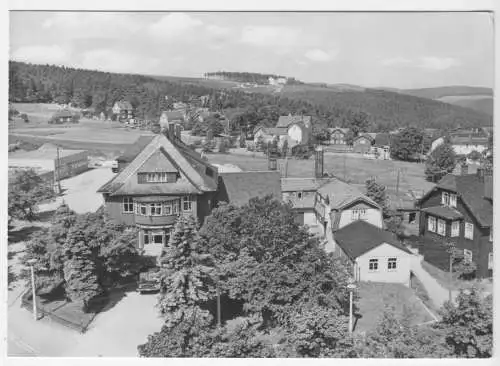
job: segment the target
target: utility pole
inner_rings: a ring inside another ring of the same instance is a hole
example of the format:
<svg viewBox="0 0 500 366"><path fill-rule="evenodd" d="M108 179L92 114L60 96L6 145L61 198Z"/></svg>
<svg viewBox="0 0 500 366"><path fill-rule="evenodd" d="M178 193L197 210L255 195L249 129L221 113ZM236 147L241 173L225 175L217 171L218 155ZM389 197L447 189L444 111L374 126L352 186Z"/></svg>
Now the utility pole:
<svg viewBox="0 0 500 366"><path fill-rule="evenodd" d="M60 174L60 158L59 147L57 147L57 155L56 170L57 186L58 192L60 195L61 191Z"/></svg>
<svg viewBox="0 0 500 366"><path fill-rule="evenodd" d="M400 176L400 170L398 167L397 174L396 191L396 196L399 196L399 192Z"/></svg>

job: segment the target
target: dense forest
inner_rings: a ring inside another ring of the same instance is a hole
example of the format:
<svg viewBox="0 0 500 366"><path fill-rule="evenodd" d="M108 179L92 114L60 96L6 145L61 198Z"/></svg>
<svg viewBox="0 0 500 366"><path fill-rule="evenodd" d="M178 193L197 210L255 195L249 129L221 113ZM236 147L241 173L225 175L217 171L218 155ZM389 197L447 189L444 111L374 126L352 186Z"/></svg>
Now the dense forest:
<svg viewBox="0 0 500 366"><path fill-rule="evenodd" d="M233 72L220 71L216 72L209 72L204 74L204 78L217 77L225 80L245 83L246 82L250 83L263 84L269 84L269 78L271 77L275 79L280 78L286 78L288 84L303 84L294 78L289 78L281 75L271 74L267 74L244 72Z"/></svg>
<svg viewBox="0 0 500 366"><path fill-rule="evenodd" d="M333 91L328 89L304 85L287 85L281 93L267 94L228 89L217 89L191 83L175 82L139 75L112 73L47 65L37 65L10 61L9 66L9 98L10 102L69 103L81 108L95 108L95 113L108 112L116 101L127 100L136 108L136 117L144 119L158 119L162 110L168 109L173 101L189 101L194 97L209 96L207 105L211 110L223 112L234 122L232 126L240 126L250 130L259 124L270 126L275 124L280 115L299 114L311 115L316 129L336 126L349 127L359 114L365 115L369 123L369 129L375 132L386 131L399 127L413 126L423 128L433 128L446 129L458 126L467 127L492 125L492 117L467 109L440 102L381 90L349 91Z"/></svg>

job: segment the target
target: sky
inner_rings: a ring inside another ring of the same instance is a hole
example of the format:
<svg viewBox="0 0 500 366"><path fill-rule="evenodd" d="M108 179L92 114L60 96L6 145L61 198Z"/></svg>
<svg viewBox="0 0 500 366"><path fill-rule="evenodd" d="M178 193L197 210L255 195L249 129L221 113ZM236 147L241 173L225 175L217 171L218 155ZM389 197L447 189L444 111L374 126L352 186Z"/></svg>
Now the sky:
<svg viewBox="0 0 500 366"><path fill-rule="evenodd" d="M418 88L451 85L464 85L493 87L494 70L493 17L486 13L237 13L123 12L10 12L10 59L35 63L44 63L107 71L154 75L201 77L205 72L228 71L274 73L295 78L307 82L344 83L371 87Z"/></svg>

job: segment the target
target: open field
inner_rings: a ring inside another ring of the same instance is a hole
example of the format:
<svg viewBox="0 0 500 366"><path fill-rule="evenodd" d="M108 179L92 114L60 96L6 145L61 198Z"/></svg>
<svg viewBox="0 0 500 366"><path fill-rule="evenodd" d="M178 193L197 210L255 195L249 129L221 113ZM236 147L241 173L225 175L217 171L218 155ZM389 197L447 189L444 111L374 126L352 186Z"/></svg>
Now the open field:
<svg viewBox="0 0 500 366"><path fill-rule="evenodd" d="M324 160L325 168L325 172L331 173L340 178L356 184L364 184L366 180L372 177L376 177L377 181L387 187L388 193L392 193L396 191L397 179L397 172L400 168L400 178L399 187L400 193L410 190L421 192L432 188L434 184L426 181L424 177L424 165L420 164L397 161L383 160L371 160L365 159L360 156L345 156L342 154L325 154ZM268 163L266 158L256 154L256 157L230 154L207 154L208 162L219 164L234 164L247 171L257 171L268 170ZM314 173L314 159L304 160L288 159L288 177L312 177ZM284 163L281 158L278 163Z"/></svg>
<svg viewBox="0 0 500 366"><path fill-rule="evenodd" d="M433 320L433 318L424 307L413 291L413 290L403 285L386 283L362 282L359 286L358 292L360 297L358 304L361 317L357 319L354 330L357 332L364 332L372 330L377 326L387 306L395 308L393 312L396 317L401 317L407 315L409 318L410 324L415 325L425 323Z"/></svg>

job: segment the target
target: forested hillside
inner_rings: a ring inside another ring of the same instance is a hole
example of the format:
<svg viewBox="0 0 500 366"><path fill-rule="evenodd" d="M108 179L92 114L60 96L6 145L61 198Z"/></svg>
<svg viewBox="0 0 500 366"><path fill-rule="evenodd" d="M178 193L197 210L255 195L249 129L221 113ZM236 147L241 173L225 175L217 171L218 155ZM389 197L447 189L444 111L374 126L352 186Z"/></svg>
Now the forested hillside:
<svg viewBox="0 0 500 366"><path fill-rule="evenodd" d="M444 103L386 91L369 89L362 91L341 91L304 85L287 85L281 93L269 94L254 93L240 90L211 88L198 84L171 81L140 75L120 74L45 65L36 65L17 62L9 62L9 100L21 102L44 102L71 103L78 107L84 108L93 107L97 113L110 110L115 101L124 99L130 101L137 110L137 118L152 119L159 118L161 111L167 109L173 100L187 101L192 97L209 96L208 107L214 110L230 112L237 123L250 129L259 124L274 125L280 115L300 113L311 115L316 126L349 126L355 115L361 112L365 113L369 122L369 128L375 132L403 126L411 126L447 129L459 125L464 127L492 125L492 118L482 113Z"/></svg>

